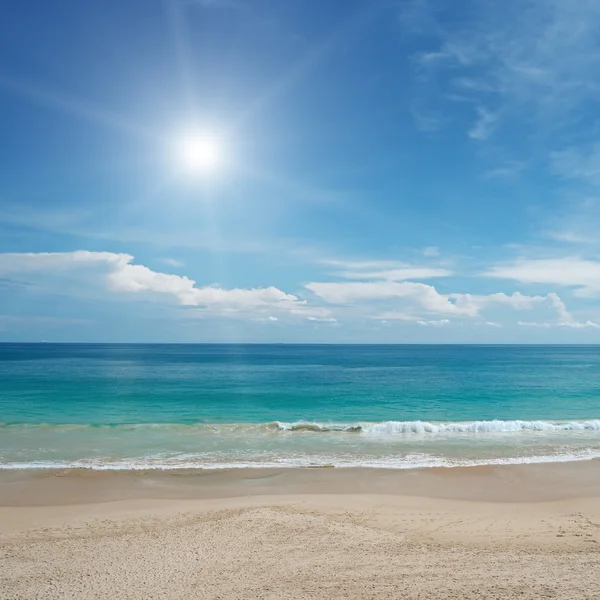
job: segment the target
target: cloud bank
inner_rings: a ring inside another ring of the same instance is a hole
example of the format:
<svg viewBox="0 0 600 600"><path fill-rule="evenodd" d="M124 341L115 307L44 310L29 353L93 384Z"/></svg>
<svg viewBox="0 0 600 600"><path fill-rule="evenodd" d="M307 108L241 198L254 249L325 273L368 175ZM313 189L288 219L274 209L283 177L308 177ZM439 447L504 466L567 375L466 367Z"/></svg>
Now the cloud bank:
<svg viewBox="0 0 600 600"><path fill-rule="evenodd" d="M555 292L529 295L520 292L479 294L448 292L442 293L432 284L406 280L415 277L450 277L452 271L436 266L413 266L392 261L325 261L341 281L315 281L304 284L305 294L292 294L273 286L250 288L226 288L216 285L200 285L188 276L157 271L136 262L132 254L80 250L72 252L13 253L0 254L0 279L16 277L28 284L28 289L56 290L74 297L97 297L99 293L118 299L139 299L195 309L192 314L246 319L281 325L286 319L339 327L358 321L396 323L416 326L441 327L470 324L475 326L502 327L506 325L526 327L576 329L600 329L593 319L578 320L571 314L562 298ZM576 258L520 260L492 267L482 274L487 278L515 280L526 283L548 284L573 287L576 296L600 295L600 263Z"/></svg>
<svg viewBox="0 0 600 600"><path fill-rule="evenodd" d="M131 254L79 250L72 252L40 253L13 253L0 255L0 276L13 275L27 275L68 274L76 280L79 286L92 286L100 280L108 291L120 294L159 297L183 306L198 307L210 312L233 315L265 310L287 312L291 314L314 316L306 306L306 302L273 286L247 289L240 288L226 289L215 286L199 287L193 279L183 276L154 271L144 265L134 264L134 258Z"/></svg>

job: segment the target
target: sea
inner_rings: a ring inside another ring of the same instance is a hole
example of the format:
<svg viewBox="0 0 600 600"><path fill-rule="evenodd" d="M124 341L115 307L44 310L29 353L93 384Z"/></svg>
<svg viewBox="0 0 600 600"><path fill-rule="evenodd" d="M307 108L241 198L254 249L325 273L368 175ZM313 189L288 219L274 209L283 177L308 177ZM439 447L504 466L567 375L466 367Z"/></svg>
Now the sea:
<svg viewBox="0 0 600 600"><path fill-rule="evenodd" d="M213 469L255 467L374 467L399 469L587 460L600 456L600 346L410 345L91 344L4 344L0 344L0 469L62 468L117 469Z"/></svg>

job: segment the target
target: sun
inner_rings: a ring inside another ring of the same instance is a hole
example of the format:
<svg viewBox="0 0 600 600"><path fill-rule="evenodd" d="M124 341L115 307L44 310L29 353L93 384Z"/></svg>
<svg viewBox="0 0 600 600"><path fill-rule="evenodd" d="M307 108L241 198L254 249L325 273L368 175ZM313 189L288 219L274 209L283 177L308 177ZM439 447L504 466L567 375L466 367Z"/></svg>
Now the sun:
<svg viewBox="0 0 600 600"><path fill-rule="evenodd" d="M222 167L223 161L223 148L221 142L215 137L207 134L197 133L189 133L178 138L174 146L175 161L179 169L191 174L207 174L214 173Z"/></svg>

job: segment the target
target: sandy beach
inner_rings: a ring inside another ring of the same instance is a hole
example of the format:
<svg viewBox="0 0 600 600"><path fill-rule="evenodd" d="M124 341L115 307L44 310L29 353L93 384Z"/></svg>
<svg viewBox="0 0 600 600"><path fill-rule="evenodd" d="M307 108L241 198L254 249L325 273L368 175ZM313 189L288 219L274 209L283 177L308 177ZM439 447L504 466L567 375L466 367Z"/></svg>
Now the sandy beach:
<svg viewBox="0 0 600 600"><path fill-rule="evenodd" d="M333 598L489 599L526 598L594 599L600 598L600 461L574 463L398 471L367 469L307 469L143 472L53 471L3 471L0 475L0 599L65 598L164 599Z"/></svg>

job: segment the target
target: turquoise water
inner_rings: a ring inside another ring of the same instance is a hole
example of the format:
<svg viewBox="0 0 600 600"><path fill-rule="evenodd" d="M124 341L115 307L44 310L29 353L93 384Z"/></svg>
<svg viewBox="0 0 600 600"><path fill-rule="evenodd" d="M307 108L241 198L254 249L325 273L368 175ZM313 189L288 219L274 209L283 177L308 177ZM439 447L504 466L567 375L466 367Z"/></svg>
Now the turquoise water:
<svg viewBox="0 0 600 600"><path fill-rule="evenodd" d="M95 468L153 468L317 465L398 467L573 460L600 456L600 346L374 346L270 345L148 345L0 344L0 468L89 466Z"/></svg>

